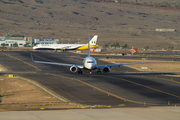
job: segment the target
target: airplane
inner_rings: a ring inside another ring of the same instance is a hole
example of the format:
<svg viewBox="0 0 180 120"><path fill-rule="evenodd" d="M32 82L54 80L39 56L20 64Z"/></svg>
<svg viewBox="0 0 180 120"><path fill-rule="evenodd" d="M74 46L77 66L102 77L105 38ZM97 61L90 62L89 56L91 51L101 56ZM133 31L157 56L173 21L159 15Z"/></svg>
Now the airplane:
<svg viewBox="0 0 180 120"><path fill-rule="evenodd" d="M37 45L33 47L33 49L38 50L64 50L62 51L69 50L84 50L88 49L88 43L86 44L37 44ZM90 43L90 48L94 48L99 46L97 45L96 44L97 41L98 35L95 35L91 40L89 43Z"/></svg>
<svg viewBox="0 0 180 120"><path fill-rule="evenodd" d="M73 73L77 73L76 72L79 74L82 74L82 69L85 69L90 71L90 74L92 74L92 71L97 69L97 74L101 74L102 72L105 73L110 72L110 68L114 66L119 66L119 67L123 65L141 64L143 64L147 61L147 57L145 62L131 63L114 64L104 65L97 65L97 61L95 60L102 58L109 58L109 56L103 57L98 57L94 58L90 56L90 44L88 44L88 56L84 58L80 57L74 57L72 58L82 59L84 64L82 65L73 64L57 63L52 62L36 61L34 60L32 54L31 55L32 61L36 63L41 63L48 64L57 65L68 66L70 67L70 71ZM89 34L88 36L88 42L89 40Z"/></svg>

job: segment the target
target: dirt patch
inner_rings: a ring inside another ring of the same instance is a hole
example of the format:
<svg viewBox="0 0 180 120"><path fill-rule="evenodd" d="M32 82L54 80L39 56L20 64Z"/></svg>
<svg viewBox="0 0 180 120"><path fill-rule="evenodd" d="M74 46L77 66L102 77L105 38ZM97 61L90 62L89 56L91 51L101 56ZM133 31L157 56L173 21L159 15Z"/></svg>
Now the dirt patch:
<svg viewBox="0 0 180 120"><path fill-rule="evenodd" d="M77 108L83 105L73 104L65 103L52 96L38 87L27 81L26 81L19 77L11 77L13 78L6 76L0 76L0 109L10 109L14 110L29 109L51 108Z"/></svg>

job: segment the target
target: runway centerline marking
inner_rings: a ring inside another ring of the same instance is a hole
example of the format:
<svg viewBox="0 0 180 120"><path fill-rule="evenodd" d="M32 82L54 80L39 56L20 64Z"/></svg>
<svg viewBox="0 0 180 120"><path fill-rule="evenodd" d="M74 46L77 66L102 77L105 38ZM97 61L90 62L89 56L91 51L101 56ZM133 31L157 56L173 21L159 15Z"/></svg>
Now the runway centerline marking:
<svg viewBox="0 0 180 120"><path fill-rule="evenodd" d="M160 79L163 80L173 82L180 84L180 82L174 80L170 80L162 78L158 78L154 77L146 76L148 78Z"/></svg>
<svg viewBox="0 0 180 120"><path fill-rule="evenodd" d="M148 86L137 83L132 81L121 78L118 78L106 76L106 77L110 78L119 79L130 83L135 84L139 86L141 86L149 89L163 93L177 98L180 98L180 96L176 95L166 92L153 88Z"/></svg>
<svg viewBox="0 0 180 120"><path fill-rule="evenodd" d="M8 69L0 64L0 68L1 68L7 72L8 70ZM5 54L4 53L0 53L0 54L5 56Z"/></svg>
<svg viewBox="0 0 180 120"><path fill-rule="evenodd" d="M1 68L7 72L9 70L0 64L0 68Z"/></svg>
<svg viewBox="0 0 180 120"><path fill-rule="evenodd" d="M175 97L180 98L180 96L176 95L166 92L160 90L150 87L149 87L145 85L144 85L134 82L124 79L120 78L119 79L120 79L124 81L132 83L146 88L156 91L169 95ZM175 83L180 83L180 82L179 82L172 80L168 80L166 81L177 82ZM167 80L162 78L159 79L163 80ZM111 77L117 79L118 78L113 77ZM108 76L107 76L107 77L111 78ZM78 59L77 61L79 61Z"/></svg>
<svg viewBox="0 0 180 120"><path fill-rule="evenodd" d="M126 101L139 104L144 104L144 102L140 102L128 99L118 96L114 94L101 89L90 84L85 82L78 79L73 78L74 81L75 80L79 82L87 85L100 91L115 97L122 100L126 99ZM49 73L49 75L51 75L65 78L70 79L73 79L68 77L65 76L57 75ZM51 60L49 60L45 58L41 57L35 55L35 56L46 60L54 62ZM148 103L147 104L152 105L156 105L158 104ZM70 59L74 59L75 58L68 58ZM75 59L76 61L80 61L76 59Z"/></svg>
<svg viewBox="0 0 180 120"><path fill-rule="evenodd" d="M20 59L13 56L9 54L5 54L11 57L24 63L28 65L33 67L38 70L40 71L42 70L36 67L37 66L31 65L31 64Z"/></svg>
<svg viewBox="0 0 180 120"><path fill-rule="evenodd" d="M124 100L126 99L126 101L138 104L144 104L144 102L140 102L128 99L124 98L114 94L101 89L97 87L83 81L75 78L73 78L73 80L75 80L79 82L87 85L93 88L95 88L95 89L107 94L108 94L119 99ZM72 78L64 76L53 74L49 73L49 75L58 76L56 77L61 77L69 79L72 79ZM146 104L153 105L158 105L156 104L150 103L146 103Z"/></svg>

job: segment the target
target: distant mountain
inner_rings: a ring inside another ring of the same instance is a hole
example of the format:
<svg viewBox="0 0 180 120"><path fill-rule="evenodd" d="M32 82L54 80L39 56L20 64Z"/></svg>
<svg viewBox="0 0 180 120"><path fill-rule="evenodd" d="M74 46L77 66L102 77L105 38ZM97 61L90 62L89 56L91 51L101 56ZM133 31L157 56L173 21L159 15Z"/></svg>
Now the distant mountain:
<svg viewBox="0 0 180 120"><path fill-rule="evenodd" d="M71 42L76 42L79 37L83 40L86 40L88 33L94 34L99 34L98 43L102 44L106 42L106 43L113 44L114 41L119 41L121 46L127 43L131 46L142 48L149 44L151 48L168 48L170 43L173 46L178 44L176 41L180 39L180 35L177 31L173 33L161 33L155 32L155 28L170 28L178 30L179 29L180 19L179 11L162 10L151 8L141 7L128 5L116 4L112 4L91 2L84 0L0 0L0 36L4 36L8 32L11 34L22 34L26 36L30 36L38 38L60 38L58 39L67 38L71 38ZM154 46L153 40L156 44ZM82 42L86 44L86 41Z"/></svg>

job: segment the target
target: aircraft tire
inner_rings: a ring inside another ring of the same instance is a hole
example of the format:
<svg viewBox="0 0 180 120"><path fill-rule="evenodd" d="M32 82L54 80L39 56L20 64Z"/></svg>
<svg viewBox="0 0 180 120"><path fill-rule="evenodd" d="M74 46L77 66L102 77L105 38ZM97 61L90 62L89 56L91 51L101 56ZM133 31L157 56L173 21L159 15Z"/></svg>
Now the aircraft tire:
<svg viewBox="0 0 180 120"><path fill-rule="evenodd" d="M101 73L101 71L96 71L98 72L96 73L100 75Z"/></svg>
<svg viewBox="0 0 180 120"><path fill-rule="evenodd" d="M82 74L82 71L78 71L78 74Z"/></svg>

